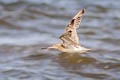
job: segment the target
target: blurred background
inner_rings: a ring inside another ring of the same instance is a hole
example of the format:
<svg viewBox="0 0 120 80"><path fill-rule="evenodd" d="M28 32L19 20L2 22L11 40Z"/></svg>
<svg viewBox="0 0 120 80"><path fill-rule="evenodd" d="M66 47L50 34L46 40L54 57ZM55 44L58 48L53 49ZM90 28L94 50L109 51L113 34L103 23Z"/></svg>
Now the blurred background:
<svg viewBox="0 0 120 80"><path fill-rule="evenodd" d="M0 0L0 80L120 80L120 0ZM82 54L73 54L73 55L62 53L56 51L40 50L41 47L45 47L61 41L57 38L64 32L64 29L68 23L73 17L78 12L83 8L86 8L86 12L83 18L79 30L78 28L78 32L80 39L80 43L86 47L93 49L93 51Z"/></svg>

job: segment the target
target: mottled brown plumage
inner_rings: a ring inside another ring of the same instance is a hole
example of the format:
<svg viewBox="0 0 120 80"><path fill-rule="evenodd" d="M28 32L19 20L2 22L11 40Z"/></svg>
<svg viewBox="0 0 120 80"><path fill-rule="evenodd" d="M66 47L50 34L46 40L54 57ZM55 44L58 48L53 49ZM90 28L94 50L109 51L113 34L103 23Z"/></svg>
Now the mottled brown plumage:
<svg viewBox="0 0 120 80"><path fill-rule="evenodd" d="M47 48L49 49L53 48L59 50L63 52L79 52L80 53L85 52L89 50L91 50L86 48L85 48L81 46L80 45L79 40L76 29L79 28L80 23L82 19L83 14L85 13L85 9L82 9L81 11L77 13L71 21L70 21L65 29L65 32L59 37L62 41L62 43L56 44L55 44L52 46Z"/></svg>

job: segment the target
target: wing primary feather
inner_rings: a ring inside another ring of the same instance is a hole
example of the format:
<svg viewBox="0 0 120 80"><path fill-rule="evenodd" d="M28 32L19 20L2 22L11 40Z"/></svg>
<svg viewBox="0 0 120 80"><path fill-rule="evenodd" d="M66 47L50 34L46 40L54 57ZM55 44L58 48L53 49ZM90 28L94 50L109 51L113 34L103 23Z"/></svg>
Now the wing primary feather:
<svg viewBox="0 0 120 80"><path fill-rule="evenodd" d="M78 12L68 24L66 28L65 29L65 33L59 37L63 42L63 43L65 46L68 45L66 46L71 45L73 44L74 45L79 45L79 40L76 29L78 28L80 23L82 19L83 14L85 13L85 9L82 9L82 10Z"/></svg>

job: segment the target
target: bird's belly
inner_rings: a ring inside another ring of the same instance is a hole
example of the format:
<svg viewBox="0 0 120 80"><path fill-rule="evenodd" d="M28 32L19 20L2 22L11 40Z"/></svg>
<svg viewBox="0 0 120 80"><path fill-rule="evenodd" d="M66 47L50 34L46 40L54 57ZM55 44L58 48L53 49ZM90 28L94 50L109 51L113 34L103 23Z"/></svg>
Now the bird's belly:
<svg viewBox="0 0 120 80"><path fill-rule="evenodd" d="M80 47L74 47L72 48L66 49L62 52L74 53L81 53L86 52Z"/></svg>
<svg viewBox="0 0 120 80"><path fill-rule="evenodd" d="M79 52L81 50L78 48L68 48L70 49L65 49L64 52L67 52L71 53L75 52Z"/></svg>

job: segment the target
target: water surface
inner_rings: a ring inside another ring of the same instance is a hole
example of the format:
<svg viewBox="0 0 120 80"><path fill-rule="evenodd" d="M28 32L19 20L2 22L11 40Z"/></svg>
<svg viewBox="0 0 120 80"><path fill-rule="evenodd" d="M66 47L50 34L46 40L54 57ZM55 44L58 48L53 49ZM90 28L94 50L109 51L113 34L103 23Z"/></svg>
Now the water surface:
<svg viewBox="0 0 120 80"><path fill-rule="evenodd" d="M120 1L118 0L75 0L30 0L1 0L0 3L0 80L120 80L120 24ZM46 47L51 45L60 41L58 38L64 31L64 29L67 24L77 12L79 12L82 8L86 8L86 12L84 16L78 32L80 39L80 43L86 47L93 49L93 51L88 52L84 54L71 54L63 53L56 51L39 50L42 47Z"/></svg>

